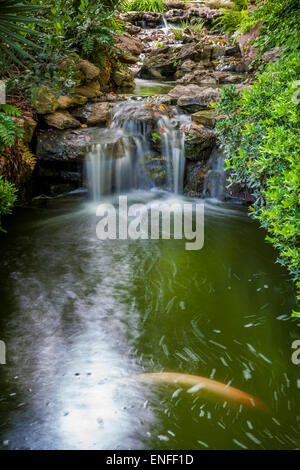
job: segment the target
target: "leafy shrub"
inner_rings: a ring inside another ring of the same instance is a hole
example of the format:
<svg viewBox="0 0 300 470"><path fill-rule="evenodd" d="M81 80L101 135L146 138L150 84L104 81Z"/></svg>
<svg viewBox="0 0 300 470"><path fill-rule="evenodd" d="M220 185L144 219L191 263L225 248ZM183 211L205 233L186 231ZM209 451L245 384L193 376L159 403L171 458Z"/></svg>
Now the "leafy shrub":
<svg viewBox="0 0 300 470"><path fill-rule="evenodd" d="M21 114L19 110L15 106L4 104L0 104L0 154L6 145L7 146L11 147L15 141L17 137L22 137L22 132L15 121L14 122L13 117L19 117Z"/></svg>
<svg viewBox="0 0 300 470"><path fill-rule="evenodd" d="M16 200L16 193L17 191L15 186L7 181L3 180L3 178L0 174L0 231L4 232L4 230L1 226L1 215L3 215L11 213L12 209L13 206Z"/></svg>
<svg viewBox="0 0 300 470"><path fill-rule="evenodd" d="M176 28L172 28L170 29L174 36L176 41L181 41L183 37L183 29L179 28L178 29Z"/></svg>
<svg viewBox="0 0 300 470"><path fill-rule="evenodd" d="M229 36L234 32L239 29L241 25L248 19L249 14L247 10L242 10L224 9L222 11L222 15L214 21L214 29L218 29L222 32L226 32Z"/></svg>
<svg viewBox="0 0 300 470"><path fill-rule="evenodd" d="M153 12L157 12L162 13L166 10L166 6L164 4L162 0L130 0L126 2L125 1L124 10L127 11L134 11Z"/></svg>
<svg viewBox="0 0 300 470"><path fill-rule="evenodd" d="M281 58L277 63L269 65L264 73L258 76L251 88L239 94L234 86L225 88L216 107L218 112L226 115L227 119L220 121L217 125L219 140L225 149L227 168L231 170L231 181L244 185L252 189L255 200L252 210L252 214L268 232L267 238L279 251L279 263L287 267L300 290L300 157L300 138L299 134L300 116L299 105L295 99L295 82L299 76L299 54Z"/></svg>
<svg viewBox="0 0 300 470"><path fill-rule="evenodd" d="M280 46L283 51L291 52L292 51L299 50L300 45L299 36L300 12L300 4L298 0L267 0L260 5L253 13L243 20L241 27L242 31L247 31L259 21L263 23L260 34L254 44L256 46L261 50L269 49L275 46Z"/></svg>
<svg viewBox="0 0 300 470"><path fill-rule="evenodd" d="M36 17L28 16L38 11L42 7L39 5L24 5L18 0L0 0L0 50L14 62L16 62L22 66L22 63L16 55L20 55L34 60L32 56L27 51L28 46L34 49L40 48L38 45L26 37L29 35L39 35L39 33L27 27L21 26L20 23L23 24L37 23L39 21Z"/></svg>

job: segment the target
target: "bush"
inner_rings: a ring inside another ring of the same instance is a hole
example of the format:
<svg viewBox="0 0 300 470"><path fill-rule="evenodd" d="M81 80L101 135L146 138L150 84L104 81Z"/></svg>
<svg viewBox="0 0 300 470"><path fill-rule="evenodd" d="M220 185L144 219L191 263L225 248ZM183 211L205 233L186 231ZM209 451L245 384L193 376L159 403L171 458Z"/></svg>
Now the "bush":
<svg viewBox="0 0 300 470"><path fill-rule="evenodd" d="M19 110L14 106L9 105L5 104L0 104L0 154L6 145L7 146L11 147L15 141L17 137L22 137L22 132L16 123L13 119L13 117L19 117L21 114Z"/></svg>
<svg viewBox="0 0 300 470"><path fill-rule="evenodd" d="M130 0L126 2L125 1L124 10L127 11L134 11L153 12L157 12L161 13L165 12L166 8L162 0Z"/></svg>
<svg viewBox="0 0 300 470"><path fill-rule="evenodd" d="M295 83L299 75L299 54L282 58L275 64L269 65L264 73L258 76L251 88L239 94L233 86L225 88L216 107L218 112L226 115L227 119L220 121L217 125L219 140L225 149L227 168L232 171L230 180L248 187L252 189L256 201L251 208L252 214L268 232L267 238L279 251L279 263L287 267L296 282L299 294L300 286L300 168L300 138L299 134L300 112L298 101L295 97Z"/></svg>
<svg viewBox="0 0 300 470"><path fill-rule="evenodd" d="M0 231L4 232L4 230L1 225L1 215L3 215L11 213L12 209L13 206L16 200L16 191L17 191L14 185L6 181L4 181L2 176L0 174Z"/></svg>

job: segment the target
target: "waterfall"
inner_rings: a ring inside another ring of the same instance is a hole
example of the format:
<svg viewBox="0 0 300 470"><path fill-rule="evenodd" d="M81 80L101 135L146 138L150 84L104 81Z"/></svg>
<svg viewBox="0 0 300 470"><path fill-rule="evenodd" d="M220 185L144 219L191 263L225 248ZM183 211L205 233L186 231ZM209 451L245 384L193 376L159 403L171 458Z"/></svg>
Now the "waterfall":
<svg viewBox="0 0 300 470"><path fill-rule="evenodd" d="M226 175L224 171L225 161L224 154L220 148L215 147L212 152L209 159L208 164L208 170L205 177L204 184L203 196L208 197L219 200L224 199L226 179Z"/></svg>
<svg viewBox="0 0 300 470"><path fill-rule="evenodd" d="M162 139L162 153L167 159L167 173L168 187L172 188L175 193L179 194L183 192L185 162L184 153L184 145L185 135L182 131L177 129L177 122L175 119L171 120L167 116L163 116L158 123L163 132L161 137Z"/></svg>
<svg viewBox="0 0 300 470"><path fill-rule="evenodd" d="M185 160L184 155L184 132L180 130L181 116L175 115L171 117L161 112L157 115L156 108L152 109L151 105L130 100L127 102L117 103L112 111L110 127L97 131L95 141L87 148L86 163L88 185L91 198L96 202L100 200L101 196L108 194L125 192L134 189L149 189L153 187L163 187L176 193L182 193L183 189ZM153 171L158 170L159 174L166 174L166 181L157 181L153 175ZM159 138L153 150L153 134Z"/></svg>
<svg viewBox="0 0 300 470"><path fill-rule="evenodd" d="M162 18L163 24L163 28L162 28L165 34L167 34L170 28L169 29L169 25L166 18L165 17L164 15Z"/></svg>

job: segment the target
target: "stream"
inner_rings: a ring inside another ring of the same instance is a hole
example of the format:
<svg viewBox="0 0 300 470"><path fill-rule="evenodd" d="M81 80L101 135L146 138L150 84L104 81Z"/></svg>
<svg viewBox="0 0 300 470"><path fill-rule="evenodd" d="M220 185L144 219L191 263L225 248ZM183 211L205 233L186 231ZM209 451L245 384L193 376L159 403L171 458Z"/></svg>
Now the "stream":
<svg viewBox="0 0 300 470"><path fill-rule="evenodd" d="M299 449L300 435L299 366L293 364L291 343L298 337L297 322L289 316L296 303L294 287L285 269L276 263L276 252L265 240L265 233L248 215L246 206L221 201L220 181L223 163L212 154L213 198L205 199L205 246L199 251L185 251L184 240L99 240L96 236L96 206L101 201L118 206L118 194L128 195L128 203L152 204L156 202L184 204L193 200L183 195L184 161L184 134L179 127L189 119L175 109L172 117L161 117L158 125L163 131L164 154L166 158L167 186L163 190L143 176L144 158L148 151L147 128L135 117L149 96L165 94L175 85L171 82L136 79L136 89L127 102L116 104L110 128L100 129L87 151L86 172L88 192L84 189L56 198L47 198L27 208L18 208L8 221L8 235L2 235L0 251L1 300L0 339L6 342L7 364L0 366L0 449ZM136 374L161 371L198 375L217 380L260 398L271 409L268 413L204 399L201 395L176 384L147 385L128 377ZM122 157L116 159L112 152L116 139L121 145Z"/></svg>

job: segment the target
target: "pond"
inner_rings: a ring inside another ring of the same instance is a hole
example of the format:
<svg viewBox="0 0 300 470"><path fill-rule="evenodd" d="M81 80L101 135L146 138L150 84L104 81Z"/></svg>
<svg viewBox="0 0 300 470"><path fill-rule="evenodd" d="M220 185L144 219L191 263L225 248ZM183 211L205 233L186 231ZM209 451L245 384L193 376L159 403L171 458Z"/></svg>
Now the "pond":
<svg viewBox="0 0 300 470"><path fill-rule="evenodd" d="M0 366L0 448L20 449L282 449L299 448L300 431L299 368L291 362L291 343L297 336L297 324L288 316L295 303L293 286L285 270L275 262L276 253L264 240L265 233L248 217L246 208L212 201L205 202L205 240L203 250L186 252L183 240L97 240L95 205L86 201L85 195L78 194L72 197L50 200L45 206L18 210L9 222L9 236L1 236L1 298L0 339L6 342L8 364ZM160 386L142 383L130 375L158 371L192 374L217 380L258 397L270 407L270 413L231 407L227 402L217 403L173 384ZM169 201L175 197L159 191L133 191L128 195L131 202ZM187 198L176 196L176 201L185 202ZM111 196L104 199L115 204L116 200Z"/></svg>

